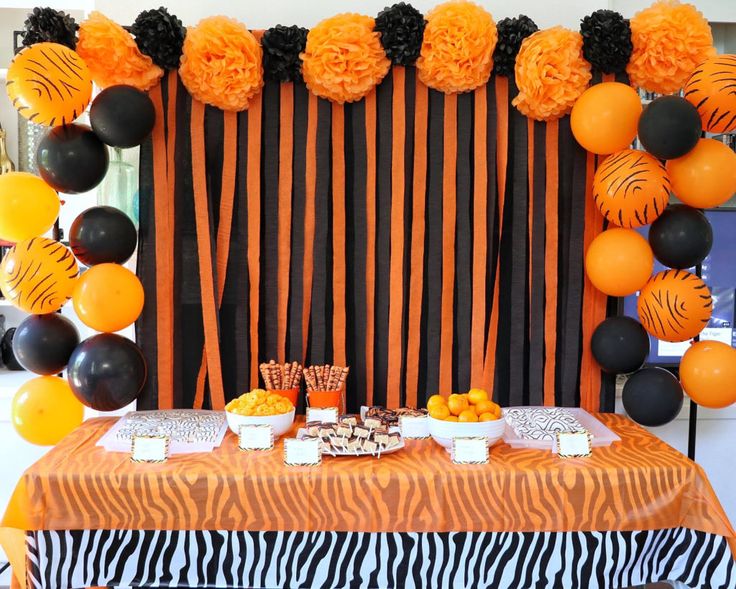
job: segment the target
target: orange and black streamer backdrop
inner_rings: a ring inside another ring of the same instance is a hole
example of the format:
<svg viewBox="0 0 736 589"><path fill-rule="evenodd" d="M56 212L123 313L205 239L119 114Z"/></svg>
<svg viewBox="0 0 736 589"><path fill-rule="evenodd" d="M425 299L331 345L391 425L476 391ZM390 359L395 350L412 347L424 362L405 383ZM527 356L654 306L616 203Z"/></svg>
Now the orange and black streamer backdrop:
<svg viewBox="0 0 736 589"><path fill-rule="evenodd" d="M432 393L468 390L472 385L490 388L501 405L552 404L611 410L613 399L587 349L590 332L606 314L606 302L583 277L583 248L604 226L589 196L595 163L574 141L567 117L553 123L531 123L509 104L517 92L513 80L495 79L473 93L447 96L421 85L413 68L396 68L366 100L341 106L313 97L302 84L268 84L246 112L230 114L194 102L173 76L151 91L159 117L153 139L142 148L139 272L148 296L137 334L152 370L139 407L216 407L258 383L257 364L266 360L345 363L352 367L346 393L351 412L364 403L421 405Z"/></svg>

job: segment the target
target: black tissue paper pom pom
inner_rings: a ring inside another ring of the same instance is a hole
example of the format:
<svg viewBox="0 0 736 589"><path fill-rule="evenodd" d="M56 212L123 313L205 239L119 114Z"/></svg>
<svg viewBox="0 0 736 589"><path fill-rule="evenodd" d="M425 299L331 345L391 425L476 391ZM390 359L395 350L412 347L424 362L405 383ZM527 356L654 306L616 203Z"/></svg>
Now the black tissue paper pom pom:
<svg viewBox="0 0 736 589"><path fill-rule="evenodd" d="M380 41L388 58L395 64L405 66L413 65L419 57L421 48L426 21L421 13L409 4L400 2L381 11L376 18L374 30L381 33Z"/></svg>
<svg viewBox="0 0 736 589"><path fill-rule="evenodd" d="M283 82L297 81L302 79L301 67L302 63L300 54L305 51L308 29L294 25L290 26L278 25L265 31L262 38L264 77L268 80Z"/></svg>
<svg viewBox="0 0 736 589"><path fill-rule="evenodd" d="M519 15L518 17L512 18L504 18L497 23L498 40L493 54L494 68L497 75L509 77L514 74L515 61L521 46L523 40L539 30L537 26L532 19L525 15Z"/></svg>
<svg viewBox="0 0 736 589"><path fill-rule="evenodd" d="M583 54L585 59L590 62L595 70L604 73L618 73L624 71L632 53L633 47L629 21L616 11L602 9L594 12L589 16L584 17L581 21L580 31L583 38Z"/></svg>
<svg viewBox="0 0 736 589"><path fill-rule="evenodd" d="M36 43L45 42L52 42L67 46L71 49L76 49L76 33L78 26L73 18L66 13L49 8L35 7L24 22L23 46L30 46Z"/></svg>
<svg viewBox="0 0 736 589"><path fill-rule="evenodd" d="M186 32L181 20L168 12L166 8L160 7L159 9L144 11L139 14L130 28L130 32L134 35L136 43L141 53L150 57L156 65L164 69L171 70L178 69Z"/></svg>

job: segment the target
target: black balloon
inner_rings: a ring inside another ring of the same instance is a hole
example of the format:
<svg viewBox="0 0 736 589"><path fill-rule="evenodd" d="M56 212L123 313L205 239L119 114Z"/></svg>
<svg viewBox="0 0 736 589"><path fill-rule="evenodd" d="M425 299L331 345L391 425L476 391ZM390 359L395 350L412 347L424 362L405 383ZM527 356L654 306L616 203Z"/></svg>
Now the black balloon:
<svg viewBox="0 0 736 589"><path fill-rule="evenodd" d="M137 234L134 224L127 215L118 209L107 206L95 206L84 211L76 217L70 229L69 240L71 249L79 261L88 266L104 263L116 263L121 264L127 261L134 253L137 243Z"/></svg>
<svg viewBox="0 0 736 589"><path fill-rule="evenodd" d="M36 154L36 162L42 179L57 191L69 194L75 194L89 191L96 187L104 178L108 168L109 161L107 147L87 125L70 124L53 128L40 142Z"/></svg>
<svg viewBox="0 0 736 589"><path fill-rule="evenodd" d="M141 144L152 131L155 121L155 108L148 95L135 87L124 85L117 85L106 88L98 95L93 102L90 109L90 122L93 130L102 141L108 145L121 148L130 148Z"/></svg>
<svg viewBox="0 0 736 589"><path fill-rule="evenodd" d="M79 343L79 334L77 328L70 320L58 313L53 313L42 315L32 315L28 317L18 326L13 339L13 351L19 363L26 369L37 374L46 375L57 374L67 366L70 356Z"/></svg>
<svg viewBox="0 0 736 589"><path fill-rule="evenodd" d="M627 316L617 316L607 318L596 327L591 339L591 350L594 357L603 370L609 373L620 374L629 373L639 369L645 361L650 349L650 342L648 334L639 322Z"/></svg>
<svg viewBox="0 0 736 589"><path fill-rule="evenodd" d="M683 401L683 393L680 383L674 375L663 368L652 367L642 369L630 376L624 386L622 399L625 410L630 417L639 424L647 426L660 426L668 423L677 417L682 407Z"/></svg>
<svg viewBox="0 0 736 589"><path fill-rule="evenodd" d="M145 383L147 372L146 362L141 351L135 343L124 337L114 334L103 333L90 337L79 344L72 354L67 369L67 377L74 395L85 405L99 411L113 411L124 407L136 399Z"/></svg>
<svg viewBox="0 0 736 589"><path fill-rule="evenodd" d="M652 224L649 231L649 242L655 256L662 264L671 268L682 269L691 268L702 262L709 253L713 244L713 233L711 225L702 211L682 204L676 204L668 207Z"/></svg>
<svg viewBox="0 0 736 589"><path fill-rule="evenodd" d="M10 328L4 333L0 342L0 354L2 358L2 362L8 370L15 371L20 371L25 369L20 364L14 354L12 344L16 330L16 328Z"/></svg>
<svg viewBox="0 0 736 589"><path fill-rule="evenodd" d="M656 157L662 159L673 159L683 156L693 149L701 137L702 123L697 109L685 99L675 96L664 96L654 100L644 108L638 124L638 135L644 149Z"/></svg>

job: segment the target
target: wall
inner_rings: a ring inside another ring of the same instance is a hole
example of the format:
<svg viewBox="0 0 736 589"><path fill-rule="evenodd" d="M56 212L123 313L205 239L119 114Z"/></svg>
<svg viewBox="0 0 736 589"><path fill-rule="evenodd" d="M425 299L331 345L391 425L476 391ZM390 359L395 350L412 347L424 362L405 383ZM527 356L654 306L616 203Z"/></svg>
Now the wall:
<svg viewBox="0 0 736 589"><path fill-rule="evenodd" d="M280 24L299 24L309 28L325 17L344 12L357 12L365 14L375 14L387 5L393 4L388 0L270 0L266 2L223 0L211 0L205 3L198 0L181 0L168 6L187 24L193 24L203 17L218 14L224 14L241 20L251 28L258 29ZM561 25L577 29L581 18L599 8L613 8L628 17L638 10L651 4L650 0L561 0L554 2L539 0L517 0L511 3L500 0L475 0L485 7L498 19L523 13L529 15L541 27ZM95 0L96 9L121 22L131 22L140 11L150 6L143 0L131 0L125 3L114 0ZM712 22L736 22L736 3L732 0L697 0L697 5ZM424 12L438 4L441 0L412 0L412 5Z"/></svg>

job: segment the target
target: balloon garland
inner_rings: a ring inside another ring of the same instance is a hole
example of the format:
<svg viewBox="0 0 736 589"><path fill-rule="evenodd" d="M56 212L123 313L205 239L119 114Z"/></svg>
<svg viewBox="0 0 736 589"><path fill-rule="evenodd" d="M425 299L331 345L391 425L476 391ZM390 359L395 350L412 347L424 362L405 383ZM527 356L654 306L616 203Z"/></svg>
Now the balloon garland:
<svg viewBox="0 0 736 589"><path fill-rule="evenodd" d="M680 342L696 339L711 318L713 300L706 283L686 269L702 264L713 244L713 229L701 209L720 205L736 194L736 154L726 144L702 136L702 130L719 133L736 130L736 98L724 87L723 78L736 73L736 55L714 56L709 25L691 5L659 1L630 20L633 51L626 69L634 85L652 91L671 93L684 86L684 97L664 96L654 99L642 110L627 93L630 89L620 84L603 83L586 90L572 107L571 130L581 146L593 153L609 156L601 161L594 175L592 195L602 215L613 225L632 229L651 224L646 248L640 235L627 229L607 228L590 243L585 260L586 272L594 287L611 296L626 296L639 290L638 319L611 316L596 327L590 342L592 355L604 371L616 374L630 374L623 391L623 405L630 417L643 425L660 426L674 419L682 408L683 390L697 403L714 409L736 403L736 350L725 344L709 340L694 342L680 360L680 383L671 372L660 368L641 368L649 351L648 333L663 341ZM584 54L598 70L604 71L603 45L594 43L607 36L595 28L607 20L617 23L624 45L626 25L605 10L583 20ZM669 269L651 276L653 256ZM646 151L629 149L636 135ZM685 204L668 205L671 192ZM608 70L616 71L610 58Z"/></svg>
<svg viewBox="0 0 736 589"><path fill-rule="evenodd" d="M143 15L136 21L141 52L128 32L97 13L83 23L76 41L77 26L68 15L51 9L35 9L26 22L23 50L15 57L8 71L7 92L17 111L31 121L51 127L38 145L36 161L40 177L22 171L0 175L0 238L15 244L0 262L0 289L9 302L30 314L15 331L11 347L20 367L39 375L18 388L11 407L13 425L21 437L34 444L53 445L82 422L85 405L103 411L122 408L138 396L146 380L146 363L141 351L134 342L113 333L132 324L141 313L145 293L137 276L122 266L134 253L138 239L134 224L123 212L111 207L93 207L80 214L70 227L70 248L44 236L56 222L61 205L57 191L72 195L96 188L108 170L108 146L129 148L145 142L155 123L155 109L145 91L163 72L148 53L165 66L178 66L183 29L181 23L162 9ZM70 298L81 321L101 333L81 342L75 324L57 312ZM90 114L91 127L74 123L90 103L93 79L106 88L92 102ZM99 48L117 46L115 54L99 60ZM78 261L90 268L79 276ZM54 376L67 369L67 379ZM154 35L148 27L156 25L160 30Z"/></svg>

